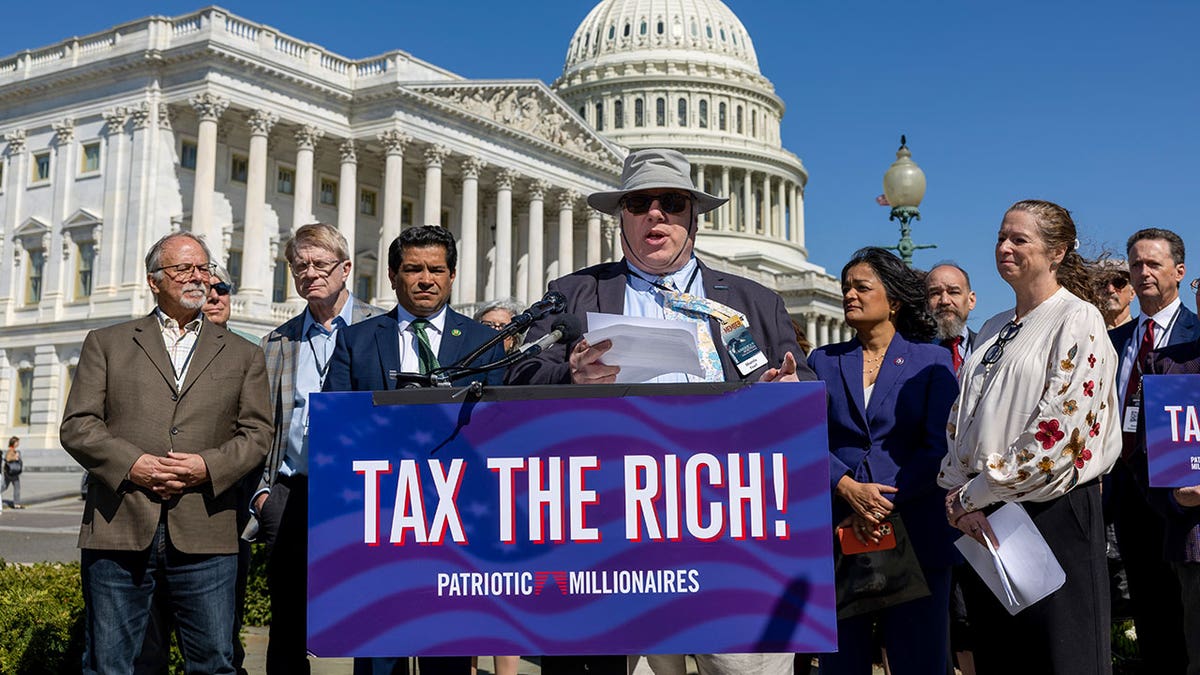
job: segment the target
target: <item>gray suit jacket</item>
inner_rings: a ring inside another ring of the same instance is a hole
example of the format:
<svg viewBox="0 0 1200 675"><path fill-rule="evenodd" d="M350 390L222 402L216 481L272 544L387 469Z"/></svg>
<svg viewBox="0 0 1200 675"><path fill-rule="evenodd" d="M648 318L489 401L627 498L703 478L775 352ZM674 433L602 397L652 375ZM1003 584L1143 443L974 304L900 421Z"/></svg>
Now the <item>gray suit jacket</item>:
<svg viewBox="0 0 1200 675"><path fill-rule="evenodd" d="M174 371L154 315L90 332L84 341L60 431L61 444L91 475L79 539L80 548L112 550L142 550L149 546L164 509L171 542L180 551L196 554L225 554L237 552L235 483L261 463L270 444L270 411L264 356L254 345L205 320L181 388L176 387ZM134 463L143 453L164 456L168 450L202 454L211 480L164 502L151 492L126 479Z"/></svg>
<svg viewBox="0 0 1200 675"><path fill-rule="evenodd" d="M260 490L273 484L286 453L295 396L295 372L298 350L302 344L304 317L305 312L301 312L262 338L261 346L266 358L266 367L269 383L275 433L260 483ZM384 314L385 310L354 298L351 323L357 323L373 316Z"/></svg>
<svg viewBox="0 0 1200 675"><path fill-rule="evenodd" d="M800 380L815 380L816 376L808 367L796 339L795 332L781 298L774 291L747 279L713 269L699 262L706 297L740 311L747 316L755 342L767 359L767 364L745 376L741 375L720 340L715 340L722 365L725 382L756 381L767 368L780 366L786 353L790 351L797 362L797 374ZM562 292L567 298L567 311L577 316L585 329L587 311L623 315L627 268L624 261L586 268L550 283L549 290ZM536 357L519 363L510 368L505 381L510 384L554 384L571 382L568 360L570 345L555 344ZM527 343L533 341L551 331L553 315L533 324L526 338ZM720 336L720 326L714 318L709 323L714 336Z"/></svg>

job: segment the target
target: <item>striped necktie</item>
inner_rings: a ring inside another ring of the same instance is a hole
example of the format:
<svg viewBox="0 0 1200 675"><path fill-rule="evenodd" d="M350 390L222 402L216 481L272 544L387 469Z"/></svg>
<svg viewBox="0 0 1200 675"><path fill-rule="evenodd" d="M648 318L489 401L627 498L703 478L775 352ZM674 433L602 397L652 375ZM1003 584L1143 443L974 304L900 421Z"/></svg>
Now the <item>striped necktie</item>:
<svg viewBox="0 0 1200 675"><path fill-rule="evenodd" d="M417 345L420 374L427 374L440 366L434 353L428 336L425 329L432 324L425 318L417 318L410 324L417 339Z"/></svg>

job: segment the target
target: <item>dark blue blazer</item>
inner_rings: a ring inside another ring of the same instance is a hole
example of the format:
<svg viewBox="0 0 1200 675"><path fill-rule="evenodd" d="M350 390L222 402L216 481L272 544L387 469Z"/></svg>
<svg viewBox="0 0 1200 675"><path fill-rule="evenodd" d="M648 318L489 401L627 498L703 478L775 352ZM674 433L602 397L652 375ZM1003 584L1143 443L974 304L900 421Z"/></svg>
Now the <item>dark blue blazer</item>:
<svg viewBox="0 0 1200 675"><path fill-rule="evenodd" d="M329 372L323 387L323 391L372 391L397 389L396 380L388 376L389 371L400 371L400 362L397 309L393 308L390 312L344 327L338 331L335 350L331 356ZM448 308L444 330L438 352L438 362L443 365L452 365L495 335L496 331ZM491 385L500 385L505 371L501 369L452 381L456 387L478 381ZM479 365L493 362L505 356L502 341L473 363Z"/></svg>
<svg viewBox="0 0 1200 675"><path fill-rule="evenodd" d="M831 494L842 477L847 475L857 481L886 484L899 488L894 500L923 565L949 564L959 558L953 543L958 534L946 521L944 509L945 490L936 485L940 465L947 452L946 425L959 389L948 350L938 345L910 342L897 332L884 357L869 406L864 406L862 345L857 339L819 348L808 357L809 365L826 385L829 399L828 414ZM834 498L834 523L839 522L852 511L843 500Z"/></svg>
<svg viewBox="0 0 1200 675"><path fill-rule="evenodd" d="M1200 317L1181 303L1179 315L1172 329L1166 346L1186 343L1195 341L1200 338ZM1124 367L1125 347L1128 341L1134 336L1138 323L1143 318L1139 315L1135 319L1108 331L1109 337L1119 357L1118 372Z"/></svg>

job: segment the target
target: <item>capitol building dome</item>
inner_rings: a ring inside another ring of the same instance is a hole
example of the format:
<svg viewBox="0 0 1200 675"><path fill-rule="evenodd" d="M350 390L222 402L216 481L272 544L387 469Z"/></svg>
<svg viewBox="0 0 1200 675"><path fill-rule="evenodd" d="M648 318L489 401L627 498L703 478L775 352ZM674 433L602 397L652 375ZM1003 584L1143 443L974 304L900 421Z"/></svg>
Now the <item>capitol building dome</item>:
<svg viewBox="0 0 1200 675"><path fill-rule="evenodd" d="M603 0L588 13L569 42L563 73L551 86L600 135L626 148L670 147L685 152L693 166L695 182L709 192L730 198L729 204L701 217L697 251L708 262L755 279L781 293L793 317L802 317L801 325L828 322L836 333L840 319L840 293L836 280L808 260L804 231L804 193L809 175L800 159L782 146L781 126L785 105L761 71L752 38L738 17L721 0Z"/></svg>

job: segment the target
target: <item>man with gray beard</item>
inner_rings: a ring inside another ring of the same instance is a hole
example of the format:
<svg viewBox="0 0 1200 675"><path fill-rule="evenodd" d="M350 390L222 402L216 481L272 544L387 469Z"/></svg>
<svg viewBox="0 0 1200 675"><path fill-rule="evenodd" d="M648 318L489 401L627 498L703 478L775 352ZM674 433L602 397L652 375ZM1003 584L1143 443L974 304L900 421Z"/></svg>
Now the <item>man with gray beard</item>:
<svg viewBox="0 0 1200 675"><path fill-rule="evenodd" d="M969 314L976 306L976 297L970 286L969 276L965 270L953 262L943 262L935 266L926 277L928 306L937 323L936 339L941 344L951 350L954 369L956 373L972 350L976 335L967 325Z"/></svg>

